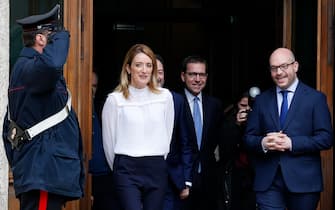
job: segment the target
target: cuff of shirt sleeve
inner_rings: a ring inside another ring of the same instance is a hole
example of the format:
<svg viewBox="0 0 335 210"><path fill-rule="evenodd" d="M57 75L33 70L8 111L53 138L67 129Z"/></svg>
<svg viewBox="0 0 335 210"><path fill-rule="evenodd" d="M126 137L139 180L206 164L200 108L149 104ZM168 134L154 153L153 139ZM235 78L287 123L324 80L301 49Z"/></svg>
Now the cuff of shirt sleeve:
<svg viewBox="0 0 335 210"><path fill-rule="evenodd" d="M265 154L266 152L267 154L268 150L263 144L264 143L261 143L262 149Z"/></svg>
<svg viewBox="0 0 335 210"><path fill-rule="evenodd" d="M187 187L192 187L192 182L190 182L186 181L185 184Z"/></svg>

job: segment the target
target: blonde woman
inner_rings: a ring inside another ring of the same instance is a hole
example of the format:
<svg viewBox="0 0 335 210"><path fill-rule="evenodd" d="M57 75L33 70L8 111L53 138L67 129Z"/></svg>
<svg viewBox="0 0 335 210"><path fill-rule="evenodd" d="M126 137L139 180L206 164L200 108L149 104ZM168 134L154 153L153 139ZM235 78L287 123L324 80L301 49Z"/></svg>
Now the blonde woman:
<svg viewBox="0 0 335 210"><path fill-rule="evenodd" d="M113 177L116 193L123 209L128 210L158 210L163 208L163 202L167 184L167 168L165 160L168 153L171 139L174 121L174 108L173 99L170 91L164 88L160 88L157 83L157 67L156 58L152 50L147 46L143 44L136 44L130 48L125 57L122 68L120 78L120 83L114 91L109 94L104 105L102 113L103 144L107 160L109 165L113 171Z"/></svg>

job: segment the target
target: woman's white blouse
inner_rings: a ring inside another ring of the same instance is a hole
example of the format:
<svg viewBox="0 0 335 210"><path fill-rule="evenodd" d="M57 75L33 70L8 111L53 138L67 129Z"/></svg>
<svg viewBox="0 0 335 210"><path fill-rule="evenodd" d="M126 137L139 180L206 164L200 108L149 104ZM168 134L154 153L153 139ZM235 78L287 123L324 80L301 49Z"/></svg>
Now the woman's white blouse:
<svg viewBox="0 0 335 210"><path fill-rule="evenodd" d="M102 125L103 145L108 164L112 170L115 154L120 154L134 157L153 156L167 156L170 147L170 143L172 135L174 122L174 106L172 94L168 89L160 88L160 93L154 93L150 91L148 87L141 89L134 88L133 86L129 86L129 98L126 100L121 92L114 92L109 94L103 107L102 114Z"/></svg>

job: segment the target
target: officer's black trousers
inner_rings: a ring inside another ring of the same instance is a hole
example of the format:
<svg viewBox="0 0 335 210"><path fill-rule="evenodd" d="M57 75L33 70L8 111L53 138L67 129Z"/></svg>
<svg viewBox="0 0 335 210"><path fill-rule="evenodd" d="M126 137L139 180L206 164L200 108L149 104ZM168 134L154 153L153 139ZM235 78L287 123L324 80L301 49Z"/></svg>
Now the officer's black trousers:
<svg viewBox="0 0 335 210"><path fill-rule="evenodd" d="M20 210L61 210L65 203L65 199L64 196L62 196L46 192L47 191L37 190L33 190L21 194L19 197L20 203Z"/></svg>

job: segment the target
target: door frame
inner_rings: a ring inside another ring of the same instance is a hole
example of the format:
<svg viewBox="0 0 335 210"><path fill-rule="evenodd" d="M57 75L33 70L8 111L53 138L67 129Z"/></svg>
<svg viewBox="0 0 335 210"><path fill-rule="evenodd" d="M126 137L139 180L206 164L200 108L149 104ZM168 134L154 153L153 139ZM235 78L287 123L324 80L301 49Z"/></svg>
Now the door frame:
<svg viewBox="0 0 335 210"><path fill-rule="evenodd" d="M84 153L86 169L88 168L88 161L91 155L91 136L92 126L91 119L92 111L91 74L93 67L93 1L87 0L64 0L64 26L71 32L71 39L69 57L64 69L65 76L70 90L72 91L73 99L73 105L78 114L80 124L84 143ZM317 63L316 70L317 89L326 94L329 107L333 119L333 101L334 61L333 41L334 37L332 29L334 16L334 0L318 0L318 15L317 38ZM321 153L322 161L322 167L324 174L324 191L322 192L318 210L332 210L333 206L333 149ZM287 47L291 47L292 39L292 0L284 0L283 15L283 45ZM86 210L90 209L91 199L91 178L86 171L87 179L85 189L85 197L79 201L75 201L71 202L66 206L65 210Z"/></svg>
<svg viewBox="0 0 335 210"><path fill-rule="evenodd" d="M78 201L69 202L66 206L65 210L87 210L91 209L91 177L88 173L88 162L91 157L92 121L92 97L91 80L93 68L93 0L64 0L64 25L67 30L69 30L71 36L69 54L67 62L64 68L64 74L69 88L72 93L72 105L77 113L81 129L84 150L85 172L86 177L84 197Z"/></svg>

